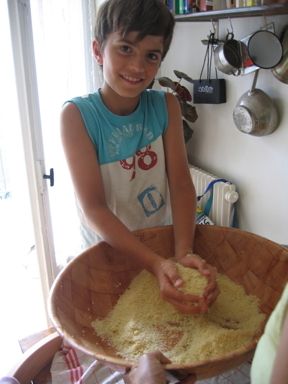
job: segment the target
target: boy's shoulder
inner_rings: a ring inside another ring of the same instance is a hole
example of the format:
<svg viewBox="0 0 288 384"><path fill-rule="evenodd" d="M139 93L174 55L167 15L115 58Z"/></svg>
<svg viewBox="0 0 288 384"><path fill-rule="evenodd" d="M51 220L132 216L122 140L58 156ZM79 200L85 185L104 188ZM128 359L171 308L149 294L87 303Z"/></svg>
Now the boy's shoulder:
<svg viewBox="0 0 288 384"><path fill-rule="evenodd" d="M89 103L94 102L98 100L99 100L100 96L99 95L99 91L96 91L96 92L74 97L67 101L67 102L71 102L84 103Z"/></svg>

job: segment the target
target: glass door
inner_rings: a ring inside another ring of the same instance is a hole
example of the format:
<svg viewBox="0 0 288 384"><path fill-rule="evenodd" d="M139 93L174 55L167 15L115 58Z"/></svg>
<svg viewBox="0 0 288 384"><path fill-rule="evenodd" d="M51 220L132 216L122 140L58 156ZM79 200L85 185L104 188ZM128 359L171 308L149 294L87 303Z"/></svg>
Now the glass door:
<svg viewBox="0 0 288 384"><path fill-rule="evenodd" d="M22 52L23 43L19 37L19 13L15 14L16 8L13 8L13 0L8 2L0 0L0 44L1 48L0 81L1 85L0 102L1 107L0 120L0 294L1 316L0 325L1 353L0 376L5 375L11 367L21 356L19 341L25 337L47 328L46 308L44 298L48 288L47 279L41 279L41 271L38 257L43 254L43 240L35 229L36 222L40 222L40 201L36 186L35 168L31 166L33 159L33 153L29 144L30 131L26 128L30 125L28 95L29 91L25 91L25 84L28 74L24 71ZM13 13L15 25L10 25L9 19ZM17 71L15 71L15 52L18 57ZM10 31L13 30L13 39Z"/></svg>
<svg viewBox="0 0 288 384"><path fill-rule="evenodd" d="M1 318L0 323L1 346L6 355L1 359L0 376L5 375L21 354L19 340L47 328L49 321L47 314L47 300L51 285L60 269L70 257L77 255L81 250L73 191L62 150L60 138L59 119L61 108L64 102L72 97L87 93L97 76L92 59L91 45L92 21L94 13L94 0L0 0L0 42L1 50L0 77L2 91L0 97L1 106L0 123L0 289Z"/></svg>

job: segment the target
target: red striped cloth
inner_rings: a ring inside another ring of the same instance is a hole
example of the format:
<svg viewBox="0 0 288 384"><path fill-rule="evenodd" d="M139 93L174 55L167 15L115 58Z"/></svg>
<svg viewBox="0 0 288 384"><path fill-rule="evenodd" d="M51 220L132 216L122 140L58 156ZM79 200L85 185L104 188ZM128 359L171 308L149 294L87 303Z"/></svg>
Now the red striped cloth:
<svg viewBox="0 0 288 384"><path fill-rule="evenodd" d="M88 355L73 347L64 343L62 347L55 355L52 362L51 369L52 384L124 384L123 375L125 372L116 371L110 367L99 362L92 356Z"/></svg>

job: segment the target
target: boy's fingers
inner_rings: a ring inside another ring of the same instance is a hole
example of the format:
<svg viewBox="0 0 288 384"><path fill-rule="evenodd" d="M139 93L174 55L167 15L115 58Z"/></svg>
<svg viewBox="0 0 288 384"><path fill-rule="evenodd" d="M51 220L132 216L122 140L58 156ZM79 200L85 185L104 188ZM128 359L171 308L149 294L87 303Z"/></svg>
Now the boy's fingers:
<svg viewBox="0 0 288 384"><path fill-rule="evenodd" d="M185 256L185 257L181 259L181 264L182 264L187 267L198 269L200 273L201 273L206 276L209 276L211 273L211 266L205 261L207 260L202 259L199 255L195 254L190 254L190 253Z"/></svg>
<svg viewBox="0 0 288 384"><path fill-rule="evenodd" d="M206 289L205 287L204 296L207 299L209 304L212 304L216 299L220 292L219 289L216 278L217 273L212 272L212 273L208 279L208 283Z"/></svg>
<svg viewBox="0 0 288 384"><path fill-rule="evenodd" d="M177 288L181 286L183 283L183 281L179 275L176 265L173 261L173 263L167 263L167 262L162 264L164 265L162 266L164 274L167 276L173 286Z"/></svg>
<svg viewBox="0 0 288 384"><path fill-rule="evenodd" d="M213 292L209 292L206 297L206 301L207 300L209 306L213 304L217 298L220 292L218 287L216 287L216 288Z"/></svg>
<svg viewBox="0 0 288 384"><path fill-rule="evenodd" d="M163 289L161 290L161 294L163 298L167 300L168 299L174 300L178 302L188 303L199 303L203 301L203 298L199 296L190 294L184 293L178 290L175 286L170 283L172 282L167 281L167 283Z"/></svg>

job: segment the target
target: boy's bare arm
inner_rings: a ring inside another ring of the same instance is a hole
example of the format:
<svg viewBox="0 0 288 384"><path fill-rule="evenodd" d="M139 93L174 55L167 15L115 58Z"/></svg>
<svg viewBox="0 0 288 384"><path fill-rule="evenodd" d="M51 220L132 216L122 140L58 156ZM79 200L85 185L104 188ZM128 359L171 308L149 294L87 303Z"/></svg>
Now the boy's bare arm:
<svg viewBox="0 0 288 384"><path fill-rule="evenodd" d="M189 170L185 144L184 140L182 120L180 106L176 97L171 94L167 94L167 98L169 122L168 128L165 134L164 141L165 149L166 165L169 183L171 198L171 203L175 236L175 257L181 257L193 249L195 225L196 197L195 189L192 180Z"/></svg>
<svg viewBox="0 0 288 384"><path fill-rule="evenodd" d="M167 99L169 118L169 125L164 139L166 163L171 199L175 241L175 256L184 266L196 268L203 274L207 276L208 284L205 290L204 295L206 299L206 310L216 299L219 292L216 280L216 269L207 263L198 256L193 254L195 228L196 194L189 169L183 132L182 120L180 106L176 97L171 94L167 94Z"/></svg>

